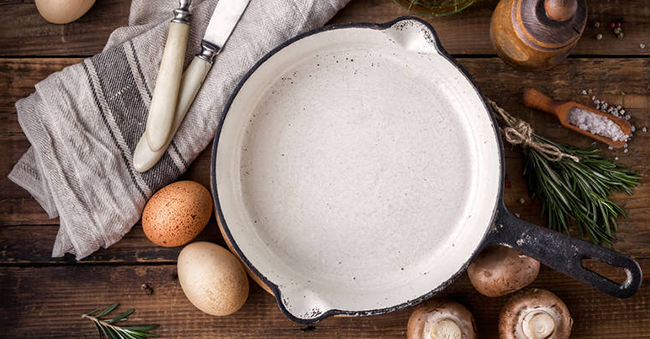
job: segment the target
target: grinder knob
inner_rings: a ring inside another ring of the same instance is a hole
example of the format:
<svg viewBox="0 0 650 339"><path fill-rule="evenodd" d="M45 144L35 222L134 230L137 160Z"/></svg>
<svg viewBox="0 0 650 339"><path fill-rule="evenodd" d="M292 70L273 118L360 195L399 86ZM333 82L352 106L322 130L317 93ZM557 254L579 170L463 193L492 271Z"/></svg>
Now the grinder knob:
<svg viewBox="0 0 650 339"><path fill-rule="evenodd" d="M578 6L577 0L545 0L544 6L547 16L552 19L556 21L566 21L572 18L576 13Z"/></svg>

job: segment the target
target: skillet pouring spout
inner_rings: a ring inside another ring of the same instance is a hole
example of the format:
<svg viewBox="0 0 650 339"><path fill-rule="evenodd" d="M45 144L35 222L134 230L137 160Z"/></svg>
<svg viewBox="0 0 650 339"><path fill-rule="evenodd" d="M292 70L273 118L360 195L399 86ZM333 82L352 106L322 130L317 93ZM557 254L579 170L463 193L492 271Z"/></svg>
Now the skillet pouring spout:
<svg viewBox="0 0 650 339"><path fill-rule="evenodd" d="M618 298L626 298L635 294L642 282L642 272L638 263L630 257L609 249L581 240L566 236L557 232L524 221L516 217L502 205L499 209L494 228L487 236L486 244L499 244L511 247L537 260L553 269L577 280L602 292ZM592 259L624 270L627 279L622 283L618 283L584 267L582 263L582 259Z"/></svg>

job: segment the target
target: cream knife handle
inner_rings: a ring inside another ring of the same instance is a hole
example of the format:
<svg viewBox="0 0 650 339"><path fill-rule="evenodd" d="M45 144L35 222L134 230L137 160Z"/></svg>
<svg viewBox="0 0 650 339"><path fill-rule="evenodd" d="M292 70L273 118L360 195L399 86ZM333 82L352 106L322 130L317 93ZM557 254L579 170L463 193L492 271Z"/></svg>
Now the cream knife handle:
<svg viewBox="0 0 650 339"><path fill-rule="evenodd" d="M135 170L139 172L145 172L155 165L163 155L171 142L172 139L190 107L203 83L212 65L212 63L197 55L192 61L186 70L181 81L178 99L172 127L172 132L163 147L157 151L152 151L149 147L143 135L139 141L134 152L133 163Z"/></svg>
<svg viewBox="0 0 650 339"><path fill-rule="evenodd" d="M172 22L169 27L168 35L151 103L148 114L146 127L145 131L146 139L150 148L155 151L162 149L166 142L171 132L181 79L183 64L189 32L189 25L184 23L176 22Z"/></svg>

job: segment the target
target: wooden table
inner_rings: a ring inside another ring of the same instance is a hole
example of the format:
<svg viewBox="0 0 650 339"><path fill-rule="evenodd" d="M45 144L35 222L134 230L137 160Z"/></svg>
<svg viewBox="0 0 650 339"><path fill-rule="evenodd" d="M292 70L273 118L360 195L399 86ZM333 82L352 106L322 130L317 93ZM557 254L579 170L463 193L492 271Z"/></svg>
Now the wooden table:
<svg viewBox="0 0 650 339"><path fill-rule="evenodd" d="M177 279L175 261L181 248L160 248L148 242L139 224L117 244L77 263L72 256L50 258L59 220L51 220L28 193L5 178L29 145L17 121L13 103L33 92L35 84L50 74L100 51L112 30L127 23L130 0L98 1L88 14L73 24L63 26L46 23L37 13L32 0L5 0L0 5L4 15L0 25L0 225L0 337L43 338L96 337L93 326L79 314L116 302L138 310L131 318L132 323L157 323L162 325L156 332L170 338L228 337L233 338L403 338L411 308L382 316L359 318L331 318L309 327L290 322L279 311L274 298L254 284L246 304L237 314L222 318L208 316L195 309L183 295ZM574 52L566 62L550 71L531 73L514 70L496 57L488 36L489 19L497 1L486 0L457 15L443 18L429 18L446 48L474 78L481 90L508 110L530 122L538 133L558 141L584 146L591 141L560 127L553 117L522 107L521 87L530 85L559 98L573 98L588 104L590 97L580 94L584 89L611 103L623 104L631 114L633 125L650 127L650 3L646 0L594 0L589 2L589 19L586 31ZM623 301L610 297L544 267L533 286L551 290L566 302L575 321L572 338L650 338L650 290L648 278L635 296ZM641 173L644 179L633 195L616 194L614 200L627 211L629 218L621 221L615 249L634 257L646 272L650 272L650 184L646 179L650 173L650 133L637 132L628 152L603 150L603 156L620 158L620 162ZM498 312L508 297L487 298L474 291L464 275L441 295L459 300L475 314L481 338L496 338ZM530 200L522 176L522 156L517 148L506 146L507 176L512 185L505 190L506 205L529 221L540 223L538 203ZM384 22L409 13L387 0L353 0L331 22ZM208 185L210 154L206 149L183 177ZM617 40L605 27L612 19L625 18L625 39ZM199 239L224 244L213 219ZM620 272L606 267L598 267L603 274L620 278ZM149 295L140 287L148 284L155 292ZM604 35L600 42L594 38L598 32ZM594 28L595 21L601 22L601 28Z"/></svg>

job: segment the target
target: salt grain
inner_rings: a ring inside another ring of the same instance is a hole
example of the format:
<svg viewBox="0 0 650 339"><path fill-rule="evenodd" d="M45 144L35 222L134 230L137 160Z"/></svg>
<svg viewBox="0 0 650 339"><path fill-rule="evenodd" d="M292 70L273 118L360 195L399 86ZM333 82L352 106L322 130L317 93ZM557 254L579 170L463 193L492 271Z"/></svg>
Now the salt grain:
<svg viewBox="0 0 650 339"><path fill-rule="evenodd" d="M646 45L643 43L642 43L638 46L642 49L645 49Z"/></svg>
<svg viewBox="0 0 650 339"><path fill-rule="evenodd" d="M624 149L624 153L628 153L629 150L628 149Z"/></svg>
<svg viewBox="0 0 650 339"><path fill-rule="evenodd" d="M615 160L618 161L619 159L619 157L615 157Z"/></svg>
<svg viewBox="0 0 650 339"><path fill-rule="evenodd" d="M645 132L643 133L647 132L647 127L643 127L642 130L642 132Z"/></svg>
<svg viewBox="0 0 650 339"><path fill-rule="evenodd" d="M613 150L614 148L614 147L610 145L608 148L609 150Z"/></svg>
<svg viewBox="0 0 650 339"><path fill-rule="evenodd" d="M569 123L585 131L612 139L614 141L628 141L629 136L623 132L620 126L608 118L580 108L574 107L569 112L567 119Z"/></svg>
<svg viewBox="0 0 650 339"><path fill-rule="evenodd" d="M631 127L631 132L635 132L636 130L636 128L633 124Z"/></svg>

